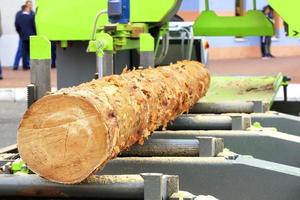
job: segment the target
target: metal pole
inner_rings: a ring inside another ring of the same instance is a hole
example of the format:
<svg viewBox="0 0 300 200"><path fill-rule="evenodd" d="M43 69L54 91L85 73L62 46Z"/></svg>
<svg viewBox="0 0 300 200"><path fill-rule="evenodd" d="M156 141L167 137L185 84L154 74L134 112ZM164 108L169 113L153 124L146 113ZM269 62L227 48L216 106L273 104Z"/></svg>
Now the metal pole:
<svg viewBox="0 0 300 200"><path fill-rule="evenodd" d="M114 74L114 65L113 58L114 60L113 52L109 51L104 51L104 53L103 57L98 57L97 55L97 67L98 79L101 79L102 77Z"/></svg>
<svg viewBox="0 0 300 200"><path fill-rule="evenodd" d="M104 51L103 62L103 76L113 75L114 73L114 62L113 58L114 60L113 52L111 51Z"/></svg>
<svg viewBox="0 0 300 200"><path fill-rule="evenodd" d="M33 59L29 62L31 62L31 84L34 84L36 88L36 96L37 100L43 97L46 93L51 91L50 68L51 70L51 61L50 59L36 60L38 59Z"/></svg>
<svg viewBox="0 0 300 200"><path fill-rule="evenodd" d="M37 100L36 93L36 86L34 84L31 84L27 85L27 108L28 108Z"/></svg>
<svg viewBox="0 0 300 200"><path fill-rule="evenodd" d="M208 11L209 9L209 0L205 0L205 10Z"/></svg>
<svg viewBox="0 0 300 200"><path fill-rule="evenodd" d="M253 0L253 9L256 10L257 10L256 0Z"/></svg>
<svg viewBox="0 0 300 200"><path fill-rule="evenodd" d="M283 85L284 101L286 102L288 98L287 95L287 85Z"/></svg>
<svg viewBox="0 0 300 200"><path fill-rule="evenodd" d="M145 67L143 68L154 67L154 52L140 52L140 66Z"/></svg>

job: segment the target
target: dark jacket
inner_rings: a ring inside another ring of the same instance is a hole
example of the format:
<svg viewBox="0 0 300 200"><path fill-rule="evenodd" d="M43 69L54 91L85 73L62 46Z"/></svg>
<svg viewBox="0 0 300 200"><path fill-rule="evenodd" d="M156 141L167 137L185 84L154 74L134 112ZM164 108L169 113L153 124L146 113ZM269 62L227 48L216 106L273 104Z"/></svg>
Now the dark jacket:
<svg viewBox="0 0 300 200"><path fill-rule="evenodd" d="M20 35L20 31L18 25L17 26L17 21L18 17L22 14L22 11L21 10L17 12L15 18L15 27L18 34Z"/></svg>
<svg viewBox="0 0 300 200"><path fill-rule="evenodd" d="M25 13L23 12L19 13L19 11L16 15L16 18L15 23L16 29L19 34L21 39L24 40L29 40L29 37L32 35L36 35L35 21L34 19L35 15L32 13Z"/></svg>
<svg viewBox="0 0 300 200"><path fill-rule="evenodd" d="M17 32L19 35L20 37L20 29L17 24L17 20L20 15L21 15L23 11L21 10L20 10L16 13L15 20L15 28ZM36 15L35 14L32 10L30 14L32 15Z"/></svg>

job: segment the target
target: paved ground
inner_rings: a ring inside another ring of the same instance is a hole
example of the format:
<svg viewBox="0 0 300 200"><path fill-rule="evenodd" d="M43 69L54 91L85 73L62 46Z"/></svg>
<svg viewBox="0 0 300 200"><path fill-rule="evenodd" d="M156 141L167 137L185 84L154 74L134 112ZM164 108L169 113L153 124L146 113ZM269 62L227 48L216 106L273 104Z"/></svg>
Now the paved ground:
<svg viewBox="0 0 300 200"><path fill-rule="evenodd" d="M8 145L16 143L16 134L17 130L20 120L26 109L26 102L0 102L0 148L8 146Z"/></svg>
<svg viewBox="0 0 300 200"><path fill-rule="evenodd" d="M2 80L0 80L0 88L7 88L26 87L30 82L30 72L29 70L25 71L21 69L15 71L10 68L4 67L3 70L3 75L4 79ZM57 70L53 69L51 71L51 83L53 87L56 86L56 71Z"/></svg>

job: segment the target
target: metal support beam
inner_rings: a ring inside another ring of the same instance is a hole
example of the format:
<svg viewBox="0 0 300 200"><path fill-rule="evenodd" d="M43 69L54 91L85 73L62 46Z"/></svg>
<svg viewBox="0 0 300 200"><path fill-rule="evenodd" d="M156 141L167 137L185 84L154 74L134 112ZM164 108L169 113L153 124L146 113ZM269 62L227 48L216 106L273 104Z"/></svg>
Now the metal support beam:
<svg viewBox="0 0 300 200"><path fill-rule="evenodd" d="M221 157L213 157L209 158L197 157L149 157L117 158L109 162L107 166L99 173L106 174L129 174L141 172L151 172L177 174L180 178L180 188L195 194L209 194L214 196L219 199L226 200L255 199L270 199L274 200L291 199L300 199L299 191L300 185L300 169L297 168L264 161L247 156L240 156L234 160L227 160Z"/></svg>
<svg viewBox="0 0 300 200"><path fill-rule="evenodd" d="M77 185L67 185L52 183L36 175L25 175L21 176L17 175L0 175L0 197L36 197L40 198L44 197L59 198L86 198L109 199L134 199L157 200L167 200L173 193L177 193L179 190L179 176L166 175L154 173L144 173L140 175L114 175L92 176L82 183Z"/></svg>
<svg viewBox="0 0 300 200"><path fill-rule="evenodd" d="M254 101L253 104L254 102L253 111L255 113L262 113L266 111L264 108L264 103L261 101Z"/></svg>
<svg viewBox="0 0 300 200"><path fill-rule="evenodd" d="M251 126L251 120L250 116L242 115L233 115L232 117L231 115L232 121L232 130L245 130Z"/></svg>
<svg viewBox="0 0 300 200"><path fill-rule="evenodd" d="M154 61L155 63L154 45L154 38L148 33L141 33L139 37L139 43L140 49L139 47L140 59L140 63L139 61L140 66L145 67L143 68L151 67L149 66L154 67L155 65Z"/></svg>
<svg viewBox="0 0 300 200"><path fill-rule="evenodd" d="M106 76L114 74L114 56L112 51L106 51L104 52L103 61L103 74L101 75Z"/></svg>
<svg viewBox="0 0 300 200"><path fill-rule="evenodd" d="M153 67L155 66L154 63L154 52L140 52L140 66L143 66L145 68L149 67Z"/></svg>
<svg viewBox="0 0 300 200"><path fill-rule="evenodd" d="M29 85L28 90L28 105L30 105L35 101L43 97L47 92L51 92L51 78L50 74L51 64L51 44L47 37L41 35L39 36L30 36L30 50L31 80L31 84L33 85Z"/></svg>
<svg viewBox="0 0 300 200"><path fill-rule="evenodd" d="M162 190L163 185L162 180L163 174L157 173L142 173L141 176L143 177L144 181L144 199L147 200L159 200L166 199L166 196L163 196L163 188Z"/></svg>
<svg viewBox="0 0 300 200"><path fill-rule="evenodd" d="M41 178L36 175L25 175L21 176L15 175L0 175L0 193L1 197L38 197L65 198L65 197L72 198L86 198L109 199L119 199L120 197L123 199L143 199L144 195L144 182L142 178L138 175L114 176L105 176L101 178L92 178L88 180L88 182L77 185L66 185L53 183Z"/></svg>
<svg viewBox="0 0 300 200"><path fill-rule="evenodd" d="M50 74L51 64L51 60L49 59L41 60L37 60L33 59L29 62L31 62L31 85L32 83L35 87L36 89L36 100L37 100L43 97L46 93L51 91L51 81Z"/></svg>
<svg viewBox="0 0 300 200"><path fill-rule="evenodd" d="M211 137L224 138L224 143L225 147L235 152L245 155L252 155L257 158L287 165L295 166L300 168L300 161L299 157L300 151L300 137L270 130L265 130L263 131L158 131L153 134L151 138L156 140L157 139L164 139L166 140L173 139L183 140L194 139L199 136L204 137Z"/></svg>
<svg viewBox="0 0 300 200"><path fill-rule="evenodd" d="M114 55L112 51L104 51L103 57L98 57L97 55L97 66L98 76L96 76L100 79L105 76L108 76L114 74Z"/></svg>
<svg viewBox="0 0 300 200"><path fill-rule="evenodd" d="M222 138L208 137L197 137L197 138L199 142L199 153L200 157L214 157L218 155L219 153L223 151L224 147L224 142Z"/></svg>
<svg viewBox="0 0 300 200"><path fill-rule="evenodd" d="M300 136L300 117L298 117L290 115L280 113L270 112L271 113L259 114L255 113L251 114L252 123L253 122L258 122L264 127L273 127L282 132L295 135L298 136Z"/></svg>
<svg viewBox="0 0 300 200"><path fill-rule="evenodd" d="M31 84L27 85L27 108L29 108L37 99L36 94L37 94L36 90L36 86L34 84Z"/></svg>

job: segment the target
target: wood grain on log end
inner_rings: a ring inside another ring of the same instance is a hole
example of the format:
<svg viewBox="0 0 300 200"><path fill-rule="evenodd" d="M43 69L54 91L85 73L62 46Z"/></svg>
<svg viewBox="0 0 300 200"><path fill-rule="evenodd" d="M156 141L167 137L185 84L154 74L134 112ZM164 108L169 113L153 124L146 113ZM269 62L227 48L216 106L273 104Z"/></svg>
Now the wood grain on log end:
<svg viewBox="0 0 300 200"><path fill-rule="evenodd" d="M19 151L21 156L27 165L36 173L48 179L57 182L70 183L80 182L99 167L99 163L104 163L109 155L107 140L108 130L103 120L93 105L81 97L73 96L69 96L58 94L44 97L32 106L25 114L21 122L17 142L23 145L18 145Z"/></svg>

